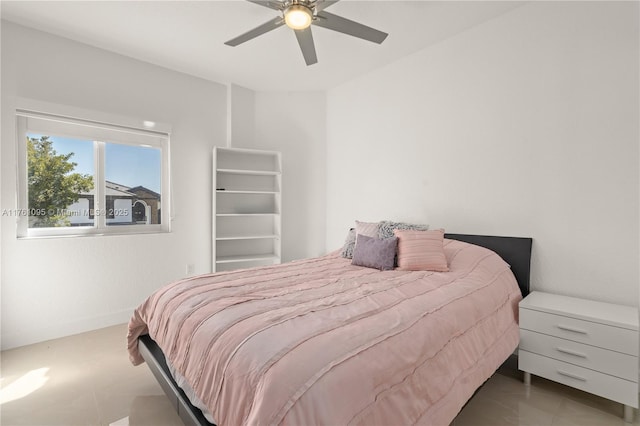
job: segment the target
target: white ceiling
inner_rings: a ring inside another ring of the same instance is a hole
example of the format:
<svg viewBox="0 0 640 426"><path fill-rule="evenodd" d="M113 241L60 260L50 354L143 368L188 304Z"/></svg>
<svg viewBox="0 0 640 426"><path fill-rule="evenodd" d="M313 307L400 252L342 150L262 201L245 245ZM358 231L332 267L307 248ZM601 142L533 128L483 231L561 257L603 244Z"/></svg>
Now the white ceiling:
<svg viewBox="0 0 640 426"><path fill-rule="evenodd" d="M506 12L524 3L515 1L368 1L343 0L326 10L389 33L383 44L379 45L319 27L312 27L319 63L306 67L294 35L287 27L281 27L237 47L225 46L224 42L277 16L278 12L242 0L224 1L134 1L130 0L86 1L13 1L1 0L1 18L7 20L171 69L221 83L234 83L255 90L324 90L370 71Z"/></svg>

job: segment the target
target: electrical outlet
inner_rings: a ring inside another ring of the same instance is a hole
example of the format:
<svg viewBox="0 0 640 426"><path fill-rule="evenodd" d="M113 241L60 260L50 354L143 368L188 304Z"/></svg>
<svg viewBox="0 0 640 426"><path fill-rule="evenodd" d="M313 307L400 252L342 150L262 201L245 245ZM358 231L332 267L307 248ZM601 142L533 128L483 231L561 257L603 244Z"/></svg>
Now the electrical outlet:
<svg viewBox="0 0 640 426"><path fill-rule="evenodd" d="M195 272L195 265L193 264L186 264L186 274L189 275L193 275Z"/></svg>

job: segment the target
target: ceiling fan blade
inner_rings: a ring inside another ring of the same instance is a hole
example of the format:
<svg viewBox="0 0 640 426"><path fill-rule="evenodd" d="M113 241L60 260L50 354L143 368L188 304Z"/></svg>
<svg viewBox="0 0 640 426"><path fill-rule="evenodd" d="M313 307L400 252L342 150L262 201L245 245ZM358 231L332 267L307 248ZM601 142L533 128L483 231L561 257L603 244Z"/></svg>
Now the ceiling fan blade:
<svg viewBox="0 0 640 426"><path fill-rule="evenodd" d="M260 0L246 0L249 2L269 8L275 10L282 10L283 3L282 5L282 3L278 1Z"/></svg>
<svg viewBox="0 0 640 426"><path fill-rule="evenodd" d="M303 55L307 66L317 63L317 59L316 52L313 40L313 36L311 30L311 26L303 30L294 30L297 39Z"/></svg>
<svg viewBox="0 0 640 426"><path fill-rule="evenodd" d="M318 12L323 10L332 5L338 2L340 0L318 0L315 4L315 8Z"/></svg>
<svg viewBox="0 0 640 426"><path fill-rule="evenodd" d="M283 25L284 21L282 17L278 17L261 25L243 34L224 43L225 44L231 46L236 46L277 28Z"/></svg>
<svg viewBox="0 0 640 426"><path fill-rule="evenodd" d="M388 35L388 34L370 27L325 11L317 12L317 18L313 22L314 25L329 29L356 37L379 44L383 42Z"/></svg>

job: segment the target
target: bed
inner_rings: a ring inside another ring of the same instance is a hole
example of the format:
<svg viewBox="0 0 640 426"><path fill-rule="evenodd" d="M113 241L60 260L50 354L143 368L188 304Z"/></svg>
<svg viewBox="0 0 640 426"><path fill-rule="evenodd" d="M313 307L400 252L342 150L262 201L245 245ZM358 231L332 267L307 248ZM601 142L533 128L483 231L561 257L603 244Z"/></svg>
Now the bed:
<svg viewBox="0 0 640 426"><path fill-rule="evenodd" d="M133 364L147 363L186 425L295 424L449 424L470 397L512 353L518 344L517 304L529 290L529 270L532 239L524 238L447 234L444 246L451 271L439 273L419 271L380 271L354 266L334 252L322 257L265 267L200 276L173 283L157 291L137 308L129 324L128 349Z"/></svg>

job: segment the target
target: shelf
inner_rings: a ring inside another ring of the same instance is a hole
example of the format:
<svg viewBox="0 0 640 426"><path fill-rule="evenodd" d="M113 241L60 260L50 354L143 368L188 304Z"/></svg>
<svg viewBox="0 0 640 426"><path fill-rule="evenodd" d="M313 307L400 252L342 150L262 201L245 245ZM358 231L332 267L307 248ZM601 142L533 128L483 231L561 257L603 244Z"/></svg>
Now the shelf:
<svg viewBox="0 0 640 426"><path fill-rule="evenodd" d="M282 173L276 171L256 170L233 169L217 169L217 173L239 174L244 175L256 175L273 176L277 176Z"/></svg>
<svg viewBox="0 0 640 426"><path fill-rule="evenodd" d="M245 236L223 237L218 237L217 236L216 241L228 241L241 240L262 239L275 239L279 237L279 236L274 234L272 235L249 235Z"/></svg>
<svg viewBox="0 0 640 426"><path fill-rule="evenodd" d="M262 193L268 195L274 195L279 194L280 188L280 174L265 174L265 172L252 172L251 174L243 173L216 173L216 189L224 187L225 191L216 191L217 193L228 192L254 194L258 194Z"/></svg>
<svg viewBox="0 0 640 426"><path fill-rule="evenodd" d="M272 254L265 254L263 255L253 255L231 256L222 256L217 258L216 261L217 264L230 263L244 262L259 261L271 260L272 261L279 260L279 256Z"/></svg>
<svg viewBox="0 0 640 426"><path fill-rule="evenodd" d="M278 213L219 213L215 215L218 217L241 217L246 216L244 217L257 216L276 216L280 214Z"/></svg>
<svg viewBox="0 0 640 426"><path fill-rule="evenodd" d="M245 149L216 147L216 168L224 170L236 170L244 173L244 171L269 172L277 172L281 170L280 154L278 152L249 149Z"/></svg>
<svg viewBox="0 0 640 426"><path fill-rule="evenodd" d="M266 191L244 190L224 190L216 189L216 193L221 194L257 194L274 195L279 194L279 192L273 191Z"/></svg>

